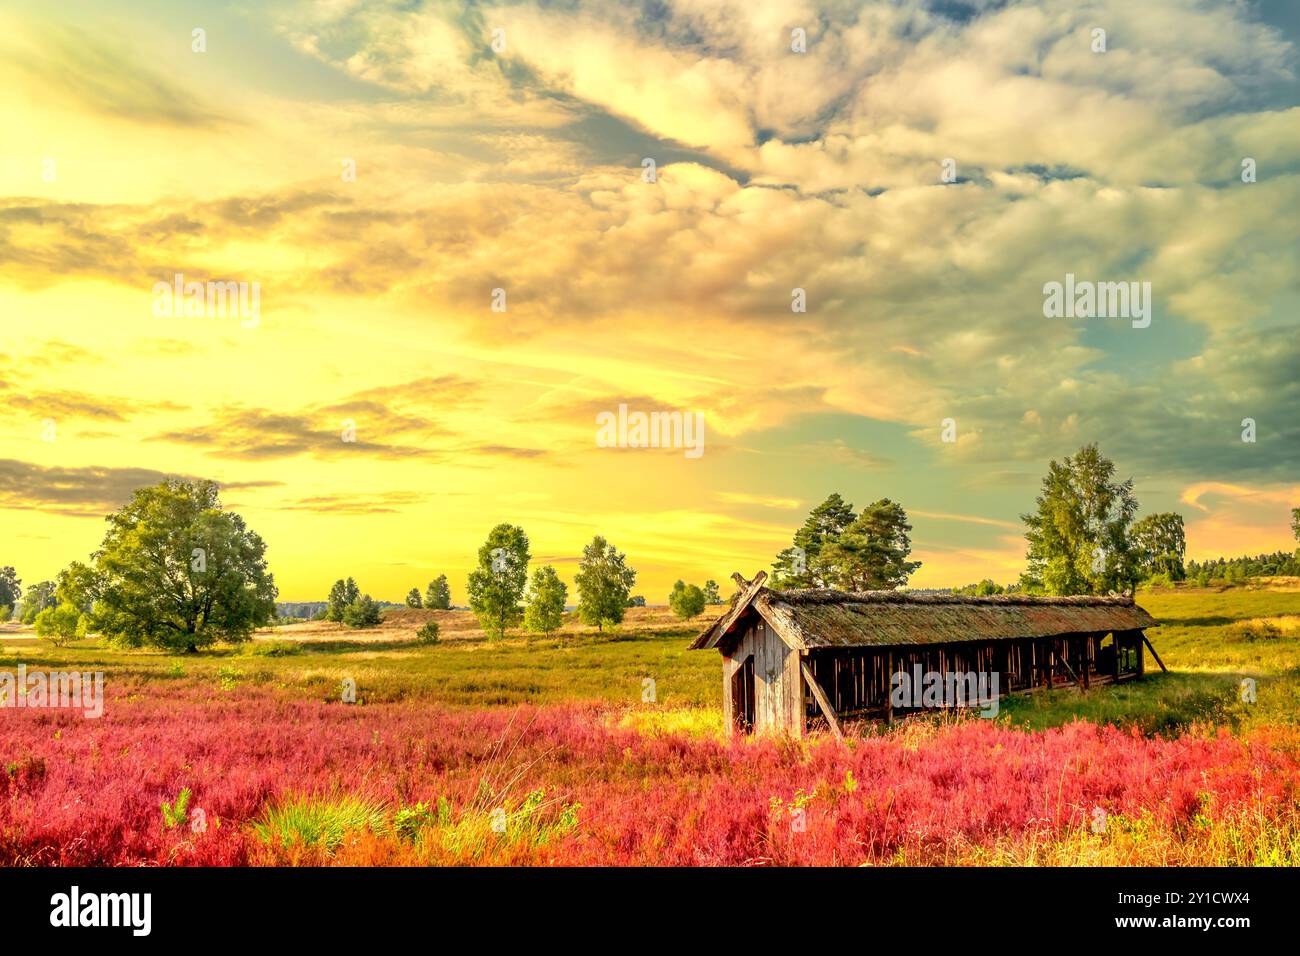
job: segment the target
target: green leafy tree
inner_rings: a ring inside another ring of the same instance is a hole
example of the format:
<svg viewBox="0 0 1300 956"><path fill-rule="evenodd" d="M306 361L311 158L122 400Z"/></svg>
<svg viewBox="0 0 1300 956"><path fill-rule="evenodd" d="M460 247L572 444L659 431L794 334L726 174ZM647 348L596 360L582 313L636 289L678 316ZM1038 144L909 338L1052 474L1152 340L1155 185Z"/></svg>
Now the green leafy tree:
<svg viewBox="0 0 1300 956"><path fill-rule="evenodd" d="M408 593L406 597L406 605L411 608L422 608L422 600L420 592L418 588L412 588Z"/></svg>
<svg viewBox="0 0 1300 956"><path fill-rule="evenodd" d="M443 574L434 579L428 586L424 600L424 607L433 609L446 610L451 609L451 596L447 576Z"/></svg>
<svg viewBox="0 0 1300 956"><path fill-rule="evenodd" d="M643 595L636 595L628 598L627 604L627 608L645 607L647 603Z"/></svg>
<svg viewBox="0 0 1300 956"><path fill-rule="evenodd" d="M529 631L548 635L561 627L568 594L566 586L552 566L548 565L535 569L533 575L524 620L525 626Z"/></svg>
<svg viewBox="0 0 1300 956"><path fill-rule="evenodd" d="M702 613L706 605L706 596L704 591L696 585L688 585L679 579L675 584L669 596L668 601L670 608L677 617L684 619L695 617Z"/></svg>
<svg viewBox="0 0 1300 956"><path fill-rule="evenodd" d="M1129 537L1139 572L1144 578L1163 574L1170 581L1181 581L1187 577L1184 561L1186 548L1183 517L1176 513L1158 513L1144 517L1133 524Z"/></svg>
<svg viewBox="0 0 1300 956"><path fill-rule="evenodd" d="M48 606L37 614L34 621L36 632L39 636L49 639L56 647L61 647L70 641L85 635L85 627L82 614L75 606L65 603Z"/></svg>
<svg viewBox="0 0 1300 956"><path fill-rule="evenodd" d="M368 628L378 626L382 621L382 615L379 605L366 593L348 604L343 613L343 623L347 626L353 628Z"/></svg>
<svg viewBox="0 0 1300 956"><path fill-rule="evenodd" d="M1116 482L1114 463L1102 455L1095 444L1089 444L1061 462L1051 461L1033 512L1021 516L1026 525L1027 569L1021 579L1026 592L1064 595L1133 592L1139 575L1128 531L1139 506L1132 492L1132 481Z"/></svg>
<svg viewBox="0 0 1300 956"><path fill-rule="evenodd" d="M345 580L341 578L332 586L328 596L325 616L327 620L339 623L344 622L344 615L348 606L356 602L360 596L360 590L353 578L349 577Z"/></svg>
<svg viewBox="0 0 1300 956"><path fill-rule="evenodd" d="M6 566L0 569L0 620L8 620L19 603L22 595L21 582L12 566Z"/></svg>
<svg viewBox="0 0 1300 956"><path fill-rule="evenodd" d="M157 485L136 490L130 503L108 518L109 530L93 559L95 600L90 624L111 640L131 646L146 645L191 652L219 640L235 642L248 639L255 628L269 623L274 617L277 591L265 560L265 544L238 515L223 510L215 482L166 479Z"/></svg>
<svg viewBox="0 0 1300 956"><path fill-rule="evenodd" d="M504 523L494 527L478 552L478 565L470 573L468 580L469 605L488 636L502 637L508 628L518 625L522 618L520 604L527 582L527 566L531 557L527 535L522 528Z"/></svg>
<svg viewBox="0 0 1300 956"><path fill-rule="evenodd" d="M25 625L32 625L40 612L45 609L57 605L57 599L55 595L56 586L55 582L46 580L29 586L23 601L19 615L21 622Z"/></svg>
<svg viewBox="0 0 1300 956"><path fill-rule="evenodd" d="M705 582L703 590L707 605L720 605L725 602L720 593L719 584L714 580L710 579Z"/></svg>
<svg viewBox="0 0 1300 956"><path fill-rule="evenodd" d="M439 634L440 628L436 621L431 620L424 623L416 632L417 639L422 643L427 644L434 644L440 642Z"/></svg>
<svg viewBox="0 0 1300 956"><path fill-rule="evenodd" d="M911 551L910 528L904 508L888 499L880 499L867 507L835 537L824 541L818 556L819 575L828 587L850 591L893 590L905 584L909 576L920 566L921 562L908 560Z"/></svg>
<svg viewBox="0 0 1300 956"><path fill-rule="evenodd" d="M1300 506L1291 510L1291 527L1295 538L1300 544ZM5 570L12 572L12 567ZM4 603L1 598L0 603Z"/></svg>
<svg viewBox="0 0 1300 956"><path fill-rule="evenodd" d="M602 632L605 624L616 625L621 623L624 617L631 588L636 581L636 571L626 566L625 555L597 534L590 544L584 547L575 581L579 597L577 609L580 619L587 624L595 624Z"/></svg>
<svg viewBox="0 0 1300 956"><path fill-rule="evenodd" d="M822 559L822 551L825 544L836 539L856 519L852 505L845 502L838 493L833 493L810 513L803 526L795 533L792 546L780 552L773 565L772 586L782 588L823 588L832 587L828 570Z"/></svg>

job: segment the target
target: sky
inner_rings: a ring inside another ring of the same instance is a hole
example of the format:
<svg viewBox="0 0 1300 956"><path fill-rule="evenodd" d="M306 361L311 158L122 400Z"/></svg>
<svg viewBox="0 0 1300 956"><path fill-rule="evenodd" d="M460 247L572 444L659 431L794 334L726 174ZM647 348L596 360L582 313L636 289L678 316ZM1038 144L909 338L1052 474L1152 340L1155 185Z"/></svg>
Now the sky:
<svg viewBox="0 0 1300 956"><path fill-rule="evenodd" d="M570 583L583 545L600 533L625 552L649 603L662 603L676 578L698 583L767 568L809 510L833 491L859 507L888 496L911 516L917 588L1016 578L1024 565L1023 523L1048 464L1095 440L1134 487L1143 512L1178 510L1186 518L1189 558L1290 549L1289 509L1300 504L1300 63L1300 6L1283 2L1050 2L653 0L641 3L212 2L6 2L0 13L0 559L30 584L89 554L103 538L103 516L164 475L210 478L264 541L283 601L319 600L340 575L389 601L445 572L458 603L478 546L497 522L523 525L536 563L552 563ZM1045 316L1045 286L1077 281L1150 283L1150 319ZM703 416L703 449L607 447L596 421L619 408ZM169 309L159 290L182 281L242 283L259 305L239 315Z"/></svg>

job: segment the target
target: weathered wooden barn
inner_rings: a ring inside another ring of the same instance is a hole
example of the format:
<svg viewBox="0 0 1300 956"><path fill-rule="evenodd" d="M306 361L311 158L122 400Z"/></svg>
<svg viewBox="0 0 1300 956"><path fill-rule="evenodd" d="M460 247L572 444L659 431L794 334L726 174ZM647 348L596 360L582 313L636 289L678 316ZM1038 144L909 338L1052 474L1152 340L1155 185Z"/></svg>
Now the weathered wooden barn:
<svg viewBox="0 0 1300 956"><path fill-rule="evenodd" d="M1035 597L1015 594L980 597L906 592L843 592L823 590L775 590L762 586L767 574L760 572L752 582L733 574L741 589L728 610L692 642L691 649L717 648L722 652L724 713L729 731L743 733L774 731L800 736L823 722L839 737L843 722L862 719L893 719L922 708L895 706L891 689L895 674L998 674L997 696L1067 686L1082 688L1143 677L1145 645L1163 670L1164 666L1143 630L1158 623L1129 597Z"/></svg>

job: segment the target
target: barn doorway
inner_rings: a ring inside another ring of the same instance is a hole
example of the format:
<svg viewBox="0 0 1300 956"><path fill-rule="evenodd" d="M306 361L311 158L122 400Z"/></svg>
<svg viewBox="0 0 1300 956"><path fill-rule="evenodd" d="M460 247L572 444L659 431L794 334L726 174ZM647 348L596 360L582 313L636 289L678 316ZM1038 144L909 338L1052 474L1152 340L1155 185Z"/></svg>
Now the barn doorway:
<svg viewBox="0 0 1300 956"><path fill-rule="evenodd" d="M754 729L755 709L754 658L751 653L742 663L733 674L731 681L732 707L734 719L737 729L746 734L752 733Z"/></svg>

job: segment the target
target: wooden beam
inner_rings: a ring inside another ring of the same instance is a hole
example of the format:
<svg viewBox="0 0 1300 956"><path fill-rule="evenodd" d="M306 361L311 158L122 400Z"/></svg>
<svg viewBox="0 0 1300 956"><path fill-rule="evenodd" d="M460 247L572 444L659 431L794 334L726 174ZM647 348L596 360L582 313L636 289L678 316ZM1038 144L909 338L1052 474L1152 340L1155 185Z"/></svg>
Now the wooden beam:
<svg viewBox="0 0 1300 956"><path fill-rule="evenodd" d="M1154 658L1161 668L1162 672L1167 673L1167 669L1161 660L1158 654L1144 632L1139 631L1143 641L1151 652Z"/></svg>
<svg viewBox="0 0 1300 956"><path fill-rule="evenodd" d="M843 740L844 736L835 713L824 692L820 687L807 663L801 659L800 663L803 676L820 708L827 720L830 728L837 740Z"/></svg>
<svg viewBox="0 0 1300 956"><path fill-rule="evenodd" d="M750 586L750 582L743 577L739 572L734 572L731 577L734 582L738 585L742 592Z"/></svg>

